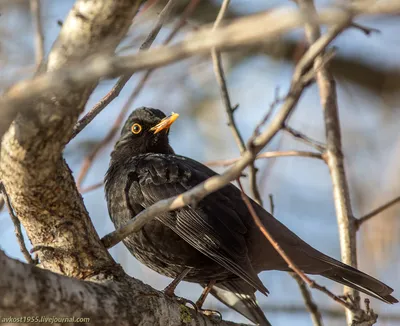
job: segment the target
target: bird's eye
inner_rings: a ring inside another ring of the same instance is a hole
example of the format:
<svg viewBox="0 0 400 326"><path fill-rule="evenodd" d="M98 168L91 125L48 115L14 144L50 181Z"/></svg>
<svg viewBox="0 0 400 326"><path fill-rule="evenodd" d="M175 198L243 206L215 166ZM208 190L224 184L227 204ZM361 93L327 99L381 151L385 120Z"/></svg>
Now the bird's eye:
<svg viewBox="0 0 400 326"><path fill-rule="evenodd" d="M132 125L131 129L132 133L137 134L139 134L142 130L142 126L140 124L136 123Z"/></svg>

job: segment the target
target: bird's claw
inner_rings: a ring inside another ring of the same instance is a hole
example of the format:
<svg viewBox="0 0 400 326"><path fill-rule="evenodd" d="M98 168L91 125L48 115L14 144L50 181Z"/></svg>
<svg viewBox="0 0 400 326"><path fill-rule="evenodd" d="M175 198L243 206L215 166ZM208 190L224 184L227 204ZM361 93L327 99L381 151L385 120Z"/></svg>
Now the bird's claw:
<svg viewBox="0 0 400 326"><path fill-rule="evenodd" d="M171 292L168 287L163 291L162 291L164 294L172 299L176 300L177 302L186 306L188 303L197 313L198 309L196 305L193 301L175 295L175 294L173 291Z"/></svg>
<svg viewBox="0 0 400 326"><path fill-rule="evenodd" d="M197 307L198 311L199 312L211 319L212 322L216 323L220 323L222 320L222 315L219 311L206 309L201 309Z"/></svg>

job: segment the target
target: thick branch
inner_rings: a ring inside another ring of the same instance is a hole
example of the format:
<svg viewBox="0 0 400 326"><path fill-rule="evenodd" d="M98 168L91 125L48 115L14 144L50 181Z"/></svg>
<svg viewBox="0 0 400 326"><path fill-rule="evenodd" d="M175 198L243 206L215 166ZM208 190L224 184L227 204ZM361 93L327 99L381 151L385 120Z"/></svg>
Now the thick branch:
<svg viewBox="0 0 400 326"><path fill-rule="evenodd" d="M77 190L71 173L62 158L62 152L70 137L72 129L87 100L97 83L97 78L92 78L89 83L79 85L72 83L64 84L62 88L44 91L39 94L34 101L19 102L18 110L22 113L3 137L1 150L0 177L7 191L16 214L23 225L33 246L41 248L38 252L42 266L56 272L76 277L85 278L101 270L113 267L114 263L110 255L101 243L84 206L82 199ZM77 63L100 51L111 54L127 31L139 4L139 0L102 1L97 0L78 0L65 21L59 35L49 55L45 69L57 75L58 71Z"/></svg>
<svg viewBox="0 0 400 326"><path fill-rule="evenodd" d="M215 325L210 319L180 304L139 281L129 277L121 271L112 277L106 274L99 275L90 281L82 281L57 274L8 258L0 249L0 293L0 318L11 316L15 317L34 316L88 318L79 325L105 325L109 324L128 325L191 325L211 326ZM223 321L218 325L225 326L234 326L239 324ZM67 324L56 320L54 324ZM31 325L28 321L17 323ZM46 324L52 323L47 319Z"/></svg>

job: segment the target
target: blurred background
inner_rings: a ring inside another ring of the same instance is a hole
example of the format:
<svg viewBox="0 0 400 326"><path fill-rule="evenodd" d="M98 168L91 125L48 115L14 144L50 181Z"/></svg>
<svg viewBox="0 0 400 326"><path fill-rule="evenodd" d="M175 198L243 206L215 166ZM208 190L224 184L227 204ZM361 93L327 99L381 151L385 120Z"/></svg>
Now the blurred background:
<svg viewBox="0 0 400 326"><path fill-rule="evenodd" d="M337 83L344 152L354 214L357 218L400 195L400 100L400 22L399 17L377 17L358 21L366 26L381 30L368 36L356 29L349 29L333 43L338 52L331 66ZM226 123L227 119L213 71L210 56L198 56L155 70L130 109L142 106L158 108L167 113L173 111L181 114L170 133L171 144L176 152L203 162L239 157L239 151ZM339 241L329 171L323 161L310 158L282 157L283 158L257 160L259 186L265 207L269 209L269 193L274 197L276 217L306 241L330 256L340 259ZM267 40L258 46L222 54L232 103L241 105L234 115L242 136L247 140L274 100L276 89L283 95L287 91L294 65L306 48L303 30L297 30L280 39ZM0 86L3 92L16 81L31 77L35 70L34 29L28 0L0 1ZM400 297L400 204L385 211L364 224L358 233L359 268L391 285L395 290L395 296ZM259 301L273 325L311 325L311 320L305 308L296 283L286 272L263 272L260 277L271 293L269 297L258 296ZM79 173L84 158L108 132L127 99L144 74L139 72L133 76L121 93L107 108L66 147L65 157L76 178ZM289 123L293 127L322 142L326 139L317 87L313 86L307 89ZM135 19L129 33L120 48L120 53L135 53L151 29L166 0L148 2ZM48 53L73 2L69 0L41 0L46 55ZM138 263L120 243L110 252L130 275L140 279L158 289L162 289L171 281ZM102 187L84 194L84 201L99 234L103 236L114 229L108 215ZM204 24L213 23L222 1L203 0L180 31L174 42ZM295 6L291 1L233 0L230 7L227 19L267 10L280 6ZM0 214L0 246L10 256L23 260L13 230L13 224L4 209ZM321 310L326 325L343 325L345 321L341 308L324 295L311 291ZM114 141L101 151L83 184L83 188L101 182L107 169ZM400 325L400 310L398 306L389 306L371 298L373 309L380 314L378 325ZM265 150L313 150L309 146L281 132ZM155 45L162 43L178 21L182 11L189 1L181 0L182 4L156 39ZM209 296L205 307L222 311L223 318L239 322L245 319L221 305ZM202 291L199 286L184 282L178 287L177 294L195 301ZM111 89L116 81L102 81L87 104L87 111ZM341 286L321 278L316 280L338 294L342 291ZM318 7L328 5L328 1L315 1Z"/></svg>

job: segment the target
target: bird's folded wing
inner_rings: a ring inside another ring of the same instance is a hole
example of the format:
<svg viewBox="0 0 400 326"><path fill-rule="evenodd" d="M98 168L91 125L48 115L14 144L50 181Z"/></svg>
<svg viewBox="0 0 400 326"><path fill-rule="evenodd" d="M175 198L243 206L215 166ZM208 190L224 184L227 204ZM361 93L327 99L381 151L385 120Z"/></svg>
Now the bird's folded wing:
<svg viewBox="0 0 400 326"><path fill-rule="evenodd" d="M194 207L187 206L172 212L166 212L156 218L169 227L192 246L265 294L268 292L261 282L253 269L249 260L245 237L247 229L240 217L235 211L231 198L227 197L226 190L216 192L206 197ZM167 155L154 154L145 156L131 174L133 179L138 181L131 183L131 194L141 192L143 201L141 205L145 208L160 200L180 194L204 181L216 173L203 165L187 158Z"/></svg>

